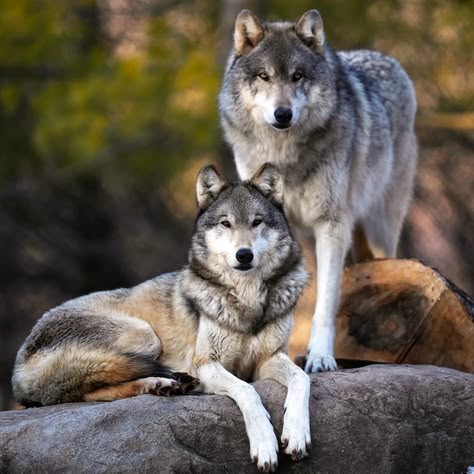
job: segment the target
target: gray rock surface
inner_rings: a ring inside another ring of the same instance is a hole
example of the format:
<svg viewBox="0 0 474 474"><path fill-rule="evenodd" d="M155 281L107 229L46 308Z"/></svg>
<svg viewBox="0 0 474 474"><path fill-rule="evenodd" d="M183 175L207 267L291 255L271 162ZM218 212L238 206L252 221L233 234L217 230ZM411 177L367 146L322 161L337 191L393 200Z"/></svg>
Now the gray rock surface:
<svg viewBox="0 0 474 474"><path fill-rule="evenodd" d="M231 400L222 396L193 395L171 398L144 396L108 403L69 404L0 413L0 472L25 473L152 473L257 472L256 466L250 463L248 442L240 412ZM310 458L295 464L280 453L280 472L343 473L465 473L468 465L474 465L474 375L431 366L405 366L374 365L362 368L312 375L311 410L312 452ZM281 433L285 389L274 381L263 381L255 385L271 415L276 430Z"/></svg>

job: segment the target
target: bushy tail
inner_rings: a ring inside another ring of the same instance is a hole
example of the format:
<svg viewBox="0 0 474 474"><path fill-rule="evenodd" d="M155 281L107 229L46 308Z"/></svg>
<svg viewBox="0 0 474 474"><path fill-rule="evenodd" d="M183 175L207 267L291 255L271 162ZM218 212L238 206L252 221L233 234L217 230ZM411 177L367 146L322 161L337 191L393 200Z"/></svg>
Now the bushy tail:
<svg viewBox="0 0 474 474"><path fill-rule="evenodd" d="M31 358L16 364L12 381L15 398L21 404L27 407L49 405L61 403L83 401L85 394L102 387L119 384L137 379L151 376L177 379L178 375L164 366L160 361L155 359L152 355L136 353L117 353L88 348L71 346L39 355L38 353Z"/></svg>
<svg viewBox="0 0 474 474"><path fill-rule="evenodd" d="M160 361L150 356L144 354L126 353L122 355L128 359L129 367L134 376L130 380L152 376L169 378L177 380L177 373L172 371L164 366Z"/></svg>

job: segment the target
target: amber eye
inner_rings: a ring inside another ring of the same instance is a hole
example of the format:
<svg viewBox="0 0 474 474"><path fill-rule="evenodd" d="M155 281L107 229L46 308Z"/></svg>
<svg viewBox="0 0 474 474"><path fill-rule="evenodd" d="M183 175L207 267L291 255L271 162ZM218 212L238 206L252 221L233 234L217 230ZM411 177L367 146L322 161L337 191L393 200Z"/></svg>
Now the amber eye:
<svg viewBox="0 0 474 474"><path fill-rule="evenodd" d="M220 222L221 225L227 228L231 228L231 225L229 221L228 220L224 220Z"/></svg>
<svg viewBox="0 0 474 474"><path fill-rule="evenodd" d="M265 81L268 81L269 79L268 74L264 72L260 72L258 75L259 78Z"/></svg>
<svg viewBox="0 0 474 474"><path fill-rule="evenodd" d="M297 81L301 80L303 78L303 74L301 72L297 71L293 74L292 80L296 82Z"/></svg>
<svg viewBox="0 0 474 474"><path fill-rule="evenodd" d="M261 219L258 218L254 220L252 224L253 227L257 227L262 223L262 219Z"/></svg>

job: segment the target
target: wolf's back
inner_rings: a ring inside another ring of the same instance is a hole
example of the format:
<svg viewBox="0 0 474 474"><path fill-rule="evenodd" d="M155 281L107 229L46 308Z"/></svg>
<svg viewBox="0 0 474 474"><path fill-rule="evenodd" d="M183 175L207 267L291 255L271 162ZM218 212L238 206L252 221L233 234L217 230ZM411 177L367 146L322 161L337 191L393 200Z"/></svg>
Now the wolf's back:
<svg viewBox="0 0 474 474"><path fill-rule="evenodd" d="M173 374L158 359L161 352L161 341L152 329L149 323L137 317L131 317L126 312L141 311L163 313L165 307L171 305L170 301L175 274L166 274L130 289L123 289L94 293L71 300L47 312L38 321L18 352L13 374L12 382L15 399L25 406L46 405L58 403L83 401L85 394L102 387L150 376L174 378Z"/></svg>
<svg viewBox="0 0 474 474"><path fill-rule="evenodd" d="M350 76L357 78L362 84L370 102L375 97L379 97L386 110L393 127L405 126L410 129L413 125L416 112L416 97L412 82L403 68L396 59L376 51L366 50L355 50L337 53L343 66Z"/></svg>

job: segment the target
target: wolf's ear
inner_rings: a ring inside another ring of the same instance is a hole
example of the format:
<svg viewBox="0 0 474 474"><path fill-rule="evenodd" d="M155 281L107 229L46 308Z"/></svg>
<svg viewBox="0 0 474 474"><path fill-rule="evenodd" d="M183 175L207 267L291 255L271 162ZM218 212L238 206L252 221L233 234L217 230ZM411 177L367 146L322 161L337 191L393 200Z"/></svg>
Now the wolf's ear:
<svg viewBox="0 0 474 474"><path fill-rule="evenodd" d="M283 180L281 174L275 166L269 163L264 163L251 179L250 183L261 191L264 196L278 204L281 205L283 201Z"/></svg>
<svg viewBox="0 0 474 474"><path fill-rule="evenodd" d="M264 30L259 20L254 13L249 10L242 10L237 17L235 25L234 38L234 44L235 50L238 55L247 55L251 50L257 46L264 36Z"/></svg>
<svg viewBox="0 0 474 474"><path fill-rule="evenodd" d="M197 200L199 208L204 209L208 207L213 201L215 201L220 193L228 184L226 180L217 170L213 165L206 165L201 170L197 178L196 189Z"/></svg>
<svg viewBox="0 0 474 474"><path fill-rule="evenodd" d="M302 15L296 26L296 32L300 39L304 43L312 49L322 54L324 52L325 38L323 23L321 16L318 11L313 9L308 11Z"/></svg>

